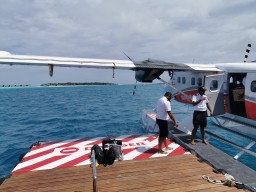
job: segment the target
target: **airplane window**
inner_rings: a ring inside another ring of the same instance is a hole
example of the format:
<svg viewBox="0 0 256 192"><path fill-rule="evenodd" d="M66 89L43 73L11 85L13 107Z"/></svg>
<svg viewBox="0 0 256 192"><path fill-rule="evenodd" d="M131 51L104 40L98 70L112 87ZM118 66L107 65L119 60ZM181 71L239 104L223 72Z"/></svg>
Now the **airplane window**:
<svg viewBox="0 0 256 192"><path fill-rule="evenodd" d="M186 82L186 78L184 77L182 77L182 83L185 84Z"/></svg>
<svg viewBox="0 0 256 192"><path fill-rule="evenodd" d="M177 82L180 83L181 82L181 78L179 77L178 76Z"/></svg>
<svg viewBox="0 0 256 192"><path fill-rule="evenodd" d="M218 89L218 81L216 80L212 80L210 84L210 91L214 91Z"/></svg>
<svg viewBox="0 0 256 192"><path fill-rule="evenodd" d="M252 92L256 92L256 81L252 81L251 84L251 90Z"/></svg>
<svg viewBox="0 0 256 192"><path fill-rule="evenodd" d="M202 86L202 78L201 77L197 79L197 84L198 86Z"/></svg>
<svg viewBox="0 0 256 192"><path fill-rule="evenodd" d="M195 77L192 77L191 80L191 85L195 85Z"/></svg>

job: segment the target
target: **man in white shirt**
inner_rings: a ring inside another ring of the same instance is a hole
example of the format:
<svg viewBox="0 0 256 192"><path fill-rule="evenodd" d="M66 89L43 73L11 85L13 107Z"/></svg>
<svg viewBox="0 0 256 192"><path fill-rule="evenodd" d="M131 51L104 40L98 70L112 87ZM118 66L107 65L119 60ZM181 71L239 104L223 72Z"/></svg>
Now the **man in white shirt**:
<svg viewBox="0 0 256 192"><path fill-rule="evenodd" d="M200 126L200 129L202 137L202 142L206 144L208 144L208 143L205 139L205 129L207 125L207 107L210 112L210 115L212 115L212 110L211 110L207 96L205 94L206 89L202 87L200 87L198 88L198 92L197 94L192 96L192 103L194 106L193 121L193 125L194 127L192 131L191 140L191 144L193 145L195 144L194 140L198 129Z"/></svg>
<svg viewBox="0 0 256 192"><path fill-rule="evenodd" d="M174 123L175 126L178 127L178 125L172 113L171 112L171 106L170 101L172 97L172 95L170 92L166 92L164 96L160 98L157 102L157 108L156 121L159 127L158 149L158 152L162 154L165 154L168 153L162 150L162 144L164 143L166 151L172 149L168 147L166 140L168 136L168 120L171 119Z"/></svg>

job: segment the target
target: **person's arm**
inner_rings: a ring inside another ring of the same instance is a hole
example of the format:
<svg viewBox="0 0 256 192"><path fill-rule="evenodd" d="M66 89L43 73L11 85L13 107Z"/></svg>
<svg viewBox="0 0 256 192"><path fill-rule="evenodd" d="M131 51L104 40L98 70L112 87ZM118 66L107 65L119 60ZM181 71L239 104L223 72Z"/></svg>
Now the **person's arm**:
<svg viewBox="0 0 256 192"><path fill-rule="evenodd" d="M178 127L177 121L175 119L172 113L170 112L172 111L167 111L168 114L171 119L173 120L175 127Z"/></svg>
<svg viewBox="0 0 256 192"><path fill-rule="evenodd" d="M213 114L210 106L209 103L206 103L207 107L210 112L211 117Z"/></svg>
<svg viewBox="0 0 256 192"><path fill-rule="evenodd" d="M206 100L206 97L202 96L197 102L194 97L192 100L192 103L194 106L199 104L201 101Z"/></svg>

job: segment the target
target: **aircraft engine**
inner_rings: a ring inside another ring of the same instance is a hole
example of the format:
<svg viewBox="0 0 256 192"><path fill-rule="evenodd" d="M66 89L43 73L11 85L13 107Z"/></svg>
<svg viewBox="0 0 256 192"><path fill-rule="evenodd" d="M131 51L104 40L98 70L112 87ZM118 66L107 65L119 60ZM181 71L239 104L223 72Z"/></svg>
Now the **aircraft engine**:
<svg viewBox="0 0 256 192"><path fill-rule="evenodd" d="M159 69L140 69L135 71L135 79L140 82L146 82L150 83L155 79L161 75L164 71L165 70Z"/></svg>

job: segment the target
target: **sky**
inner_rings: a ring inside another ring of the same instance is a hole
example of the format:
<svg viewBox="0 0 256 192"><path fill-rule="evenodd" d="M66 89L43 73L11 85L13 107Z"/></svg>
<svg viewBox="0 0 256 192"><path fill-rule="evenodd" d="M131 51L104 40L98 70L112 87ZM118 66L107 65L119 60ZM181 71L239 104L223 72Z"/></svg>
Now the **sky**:
<svg viewBox="0 0 256 192"><path fill-rule="evenodd" d="M0 13L0 50L9 52L13 54L50 56L73 57L108 59L127 59L123 52L134 60L156 59L173 62L200 63L233 62L243 62L248 42L253 45L248 59L256 60L256 0L237 0L233 1L227 0L199 0L195 1L187 0L104 0L1 0ZM18 66L0 66L0 84L27 84L35 86L45 83L84 82L104 82L122 84L135 84L134 71L116 70L114 79L112 70L77 68L71 68L55 67L53 77L49 76L48 67ZM168 74L164 73L163 78L168 81Z"/></svg>

